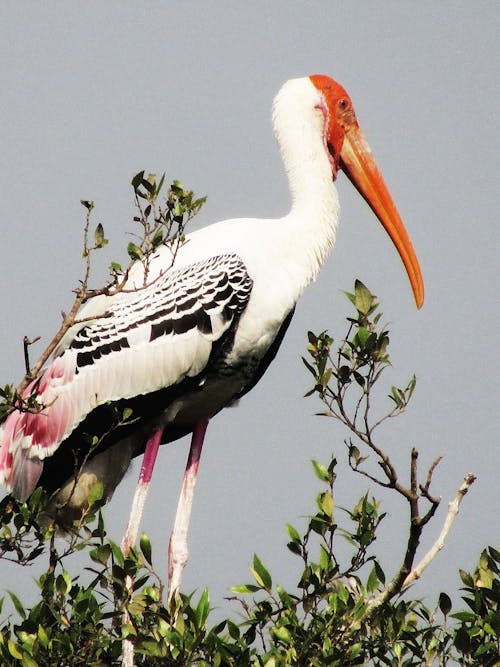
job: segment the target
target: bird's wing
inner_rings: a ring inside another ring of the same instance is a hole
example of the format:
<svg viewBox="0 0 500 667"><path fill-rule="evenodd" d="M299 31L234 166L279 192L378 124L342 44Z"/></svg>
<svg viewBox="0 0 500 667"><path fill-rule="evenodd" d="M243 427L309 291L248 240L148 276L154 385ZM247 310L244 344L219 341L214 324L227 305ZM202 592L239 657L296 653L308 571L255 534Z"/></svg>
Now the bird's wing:
<svg viewBox="0 0 500 667"><path fill-rule="evenodd" d="M177 384L187 377L196 377L206 369L214 343L221 340L246 307L253 283L242 260L236 254L224 254L177 269L171 268L145 287L107 300L105 311L80 327L50 364L26 390L26 396L36 392L38 402L45 406L40 412L13 412L1 427L0 480L10 489L19 487L14 477L31 474L22 470L28 458L37 462L53 453L60 444L93 409L107 402L146 394ZM30 473L36 477L39 471Z"/></svg>

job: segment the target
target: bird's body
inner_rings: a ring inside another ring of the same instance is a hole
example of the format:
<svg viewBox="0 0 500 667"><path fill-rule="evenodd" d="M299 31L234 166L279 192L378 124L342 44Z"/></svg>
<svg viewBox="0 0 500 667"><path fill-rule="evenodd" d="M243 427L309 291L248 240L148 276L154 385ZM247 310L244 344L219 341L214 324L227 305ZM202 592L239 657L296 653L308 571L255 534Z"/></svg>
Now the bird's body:
<svg viewBox="0 0 500 667"><path fill-rule="evenodd" d="M15 496L26 499L39 483L51 492L61 489L56 501L73 509L84 505L89 488L98 480L103 483L105 496L109 496L127 469L132 457L142 453L151 432L163 431L162 443L189 433L253 387L274 357L303 289L315 279L334 244L339 215L338 195L332 183L341 167L345 170L387 228L405 262L418 303L423 294L418 266L405 232L384 200L374 202L350 155L360 150L357 124L347 93L332 80L318 75L286 82L276 99L273 110L274 128L290 184L292 206L289 214L277 220L238 219L220 222L188 235L172 259L172 249L164 245L150 261L145 286L144 265L139 261L131 268L126 289L110 296L101 295L85 303L77 319L86 320L66 333L50 364L25 392L37 392L39 402L47 406L40 413L13 412L1 428L0 479ZM126 407L132 408L132 416L126 424L112 428ZM90 447L91 436L97 436L99 445ZM79 487L72 482L76 472Z"/></svg>

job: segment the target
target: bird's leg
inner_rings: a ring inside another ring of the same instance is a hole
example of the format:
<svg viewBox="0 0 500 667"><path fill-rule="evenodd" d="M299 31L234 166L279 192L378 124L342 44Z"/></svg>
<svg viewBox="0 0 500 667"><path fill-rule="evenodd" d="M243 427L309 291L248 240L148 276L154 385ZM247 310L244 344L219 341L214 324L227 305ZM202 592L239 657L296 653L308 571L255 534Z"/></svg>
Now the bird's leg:
<svg viewBox="0 0 500 667"><path fill-rule="evenodd" d="M121 550L125 556L129 554L131 548L136 542L138 530L150 484L151 479L156 458L164 429L160 428L148 439L145 450L139 476L138 483L136 487L126 531L121 544ZM130 639L124 639L122 645L122 667L134 667L134 645ZM128 591L131 592L133 583L131 576L127 575L125 583ZM122 615L124 624L128 623L130 619L127 608Z"/></svg>
<svg viewBox="0 0 500 667"><path fill-rule="evenodd" d="M197 475L201 453L208 422L208 418L197 424L194 429L187 463L173 527L169 543L168 590L168 602L173 598L180 587L182 573L188 559L187 536Z"/></svg>
<svg viewBox="0 0 500 667"><path fill-rule="evenodd" d="M149 488L155 462L164 428L159 428L147 441L138 481L133 500L127 527L121 546L122 552L126 555L129 553L130 549L136 542L138 530Z"/></svg>

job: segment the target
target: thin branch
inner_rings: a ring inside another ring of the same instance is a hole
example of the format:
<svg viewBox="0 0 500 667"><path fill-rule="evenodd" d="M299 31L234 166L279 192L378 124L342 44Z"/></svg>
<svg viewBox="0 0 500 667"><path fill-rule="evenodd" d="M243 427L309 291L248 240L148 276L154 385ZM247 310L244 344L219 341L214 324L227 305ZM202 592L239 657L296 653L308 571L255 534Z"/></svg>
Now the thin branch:
<svg viewBox="0 0 500 667"><path fill-rule="evenodd" d="M420 489L422 496L429 500L429 502L434 503L439 503L441 499L435 497L430 494L429 490L432 479L433 474L437 466L442 460L442 456L439 456L434 460L429 469L426 481L424 485L420 485Z"/></svg>
<svg viewBox="0 0 500 667"><path fill-rule="evenodd" d="M383 488L394 488L392 482L384 482L361 468L356 466L352 464L351 460L349 458L349 467L355 472L365 477L379 486Z"/></svg>
<svg viewBox="0 0 500 667"><path fill-rule="evenodd" d="M35 365L25 376L17 389L17 394L22 395L24 391L32 380L37 376L42 368L57 346L64 335L73 324L77 313L84 300L85 300L83 291L76 298L71 309L63 321L58 331L44 351Z"/></svg>
<svg viewBox="0 0 500 667"><path fill-rule="evenodd" d="M472 473L465 476L463 483L462 483L454 499L449 503L448 510L440 535L429 551L425 555L415 568L410 572L404 581L401 590L404 590L417 579L419 579L422 573L438 553L444 546L447 537L454 521L459 511L461 502L476 478Z"/></svg>
<svg viewBox="0 0 500 667"><path fill-rule="evenodd" d="M423 571L443 547L464 496L476 478L471 474L467 474L455 497L449 504L449 509L439 537L431 548L415 568L411 569L410 561L414 558L423 526L421 522L413 522L411 526L406 555L403 564L397 574L384 590L370 601L367 608L365 619L371 617L375 610L391 599L405 590L416 580L420 577Z"/></svg>
<svg viewBox="0 0 500 667"><path fill-rule="evenodd" d="M30 374L29 348L32 345L36 342L41 339L40 335L30 340L27 336L24 336L23 341L24 357L26 374Z"/></svg>

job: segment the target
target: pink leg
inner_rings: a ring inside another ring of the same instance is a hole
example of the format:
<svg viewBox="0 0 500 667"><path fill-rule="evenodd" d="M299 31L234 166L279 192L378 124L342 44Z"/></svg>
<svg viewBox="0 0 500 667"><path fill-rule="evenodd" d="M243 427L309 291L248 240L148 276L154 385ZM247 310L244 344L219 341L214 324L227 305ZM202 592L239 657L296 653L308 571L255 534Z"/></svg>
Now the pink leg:
<svg viewBox="0 0 500 667"><path fill-rule="evenodd" d="M168 601L172 599L180 588L182 573L188 559L187 536L197 475L201 453L208 423L208 419L198 423L193 431L191 445L178 504L174 525L169 544L168 594Z"/></svg>
<svg viewBox="0 0 500 667"><path fill-rule="evenodd" d="M127 527L121 546L122 552L126 555L129 553L130 549L136 542L138 530L149 488L155 462L164 428L160 428L148 439L145 450L138 481L132 504L131 510Z"/></svg>
<svg viewBox="0 0 500 667"><path fill-rule="evenodd" d="M164 428L159 428L147 441L138 481L136 488L126 531L121 544L121 550L125 556L129 553L131 548L136 542L138 530L149 488L155 462ZM130 639L124 639L122 646L122 667L134 667L134 645ZM131 592L133 583L131 577L127 576L126 581L127 589ZM123 616L124 623L128 623L130 619L126 609Z"/></svg>

